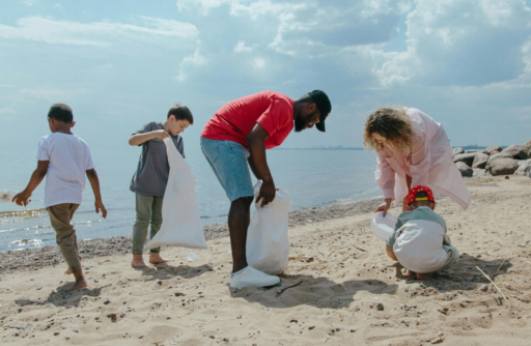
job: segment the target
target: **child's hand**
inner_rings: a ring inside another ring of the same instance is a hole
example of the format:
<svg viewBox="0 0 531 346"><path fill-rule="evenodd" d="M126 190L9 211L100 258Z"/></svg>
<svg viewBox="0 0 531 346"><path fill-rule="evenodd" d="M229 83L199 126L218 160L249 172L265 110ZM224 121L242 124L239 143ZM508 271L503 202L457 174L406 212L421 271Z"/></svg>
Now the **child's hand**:
<svg viewBox="0 0 531 346"><path fill-rule="evenodd" d="M96 200L95 203L95 210L97 213L101 213L102 217L105 218L106 218L107 214L107 211L102 201L100 200Z"/></svg>
<svg viewBox="0 0 531 346"><path fill-rule="evenodd" d="M162 129L158 130L156 130L152 131L156 134L157 137L156 138L162 141L163 140L166 138L170 137L169 136L168 132Z"/></svg>
<svg viewBox="0 0 531 346"><path fill-rule="evenodd" d="M12 198L12 202L16 203L17 205L24 206L28 205L31 201L29 198L31 197L31 193L25 190L23 191L18 193Z"/></svg>

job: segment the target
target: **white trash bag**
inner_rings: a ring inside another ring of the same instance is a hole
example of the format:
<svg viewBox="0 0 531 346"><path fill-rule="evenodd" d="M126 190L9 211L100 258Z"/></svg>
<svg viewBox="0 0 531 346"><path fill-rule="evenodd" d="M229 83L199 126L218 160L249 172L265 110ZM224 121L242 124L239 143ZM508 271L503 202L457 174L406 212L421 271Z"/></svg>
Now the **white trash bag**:
<svg viewBox="0 0 531 346"><path fill-rule="evenodd" d="M277 190L274 200L265 206L261 207L253 203L250 225L248 229L246 248L246 256L249 265L269 274L276 275L283 272L287 266L288 262L289 245L288 234L288 216L290 205L290 200L288 195L281 190ZM261 186L261 180L255 186L255 195L257 195Z"/></svg>
<svg viewBox="0 0 531 346"><path fill-rule="evenodd" d="M373 233L379 238L387 242L394 232L395 227L397 220L395 216L388 212L386 214L384 218L383 212L378 212L373 218L371 224Z"/></svg>
<svg viewBox="0 0 531 346"><path fill-rule="evenodd" d="M170 169L169 176L163 200L162 209L162 223L161 228L153 238L145 244L145 248L149 249L158 247L162 245L173 245L191 248L207 248L206 242L202 226L201 227L198 205L196 200L195 181L190 168L175 146L171 138L165 138L164 142L166 146L167 153Z"/></svg>

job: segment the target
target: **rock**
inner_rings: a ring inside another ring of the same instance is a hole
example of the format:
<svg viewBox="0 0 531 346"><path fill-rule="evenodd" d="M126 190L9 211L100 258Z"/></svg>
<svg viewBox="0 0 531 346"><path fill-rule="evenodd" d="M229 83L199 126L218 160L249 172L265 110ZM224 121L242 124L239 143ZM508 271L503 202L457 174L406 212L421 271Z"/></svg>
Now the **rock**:
<svg viewBox="0 0 531 346"><path fill-rule="evenodd" d="M472 168L485 168L486 165L489 158L489 155L486 154L482 152L477 152L475 156L472 164Z"/></svg>
<svg viewBox="0 0 531 346"><path fill-rule="evenodd" d="M472 153L466 153L455 155L453 159L454 162L463 162L467 164L469 166L471 166L473 162L476 155L476 153L474 152Z"/></svg>
<svg viewBox="0 0 531 346"><path fill-rule="evenodd" d="M486 148L483 152L489 155L493 155L502 151L502 147L495 145L494 145Z"/></svg>
<svg viewBox="0 0 531 346"><path fill-rule="evenodd" d="M504 157L500 157L493 160L489 160L488 167L487 169L491 175L495 176L502 175L510 175L514 173L518 168L518 161L514 159Z"/></svg>
<svg viewBox="0 0 531 346"><path fill-rule="evenodd" d="M460 162L456 162L455 164L457 168L463 177L472 177L474 172L473 169L464 162L458 161Z"/></svg>
<svg viewBox="0 0 531 346"><path fill-rule="evenodd" d="M502 150L501 154L505 154L504 153L509 155L513 158L517 159L524 160L528 158L528 149L526 146L522 145L512 145Z"/></svg>
<svg viewBox="0 0 531 346"><path fill-rule="evenodd" d="M531 140L529 141L524 145L528 158L531 158Z"/></svg>
<svg viewBox="0 0 531 346"><path fill-rule="evenodd" d="M464 153L466 151L461 147L457 147L453 148L453 154L454 156L460 154Z"/></svg>
<svg viewBox="0 0 531 346"><path fill-rule="evenodd" d="M486 171L484 170L486 169L473 169L473 177L482 177L487 175Z"/></svg>
<svg viewBox="0 0 531 346"><path fill-rule="evenodd" d="M517 170L516 170L514 174L517 175L527 176L530 171L531 173L531 159L526 159L528 160L519 160L518 163L519 166Z"/></svg>
<svg viewBox="0 0 531 346"><path fill-rule="evenodd" d="M488 160L485 169L487 169L488 170L490 166L491 162L500 158L512 158L509 154L505 153L496 153L498 154L491 155Z"/></svg>

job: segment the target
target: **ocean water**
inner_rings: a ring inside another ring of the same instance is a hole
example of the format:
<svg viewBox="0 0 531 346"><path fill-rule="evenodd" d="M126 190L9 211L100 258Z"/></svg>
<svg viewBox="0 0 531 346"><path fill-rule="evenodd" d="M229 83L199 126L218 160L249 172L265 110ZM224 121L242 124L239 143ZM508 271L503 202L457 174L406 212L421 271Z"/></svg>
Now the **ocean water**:
<svg viewBox="0 0 531 346"><path fill-rule="evenodd" d="M276 149L268 151L268 161L277 186L287 191L292 199L292 209L324 205L331 202L368 199L379 194L374 181L374 170L375 162L374 153L365 150L351 149ZM73 222L79 239L103 238L122 235L130 236L134 218L134 194L129 191L128 186L137 162L139 150L128 146L118 147L113 150L104 150L96 145L93 154L101 181L103 198L109 213L107 218L103 219L94 212L92 192L88 183L85 190L83 203L77 211ZM41 212L31 217L0 217L0 251L39 247L55 243L55 233L51 227L46 212ZM219 223L225 222L229 204L225 195L208 164L200 152L198 146L190 146L187 151L187 159L197 179L197 190L201 216L204 224ZM0 191L14 193L22 189L27 181L36 162L27 161L36 150L34 145L28 145L22 153L2 149L2 162L8 163L1 173L2 182ZM34 193L31 204L26 208L19 207L12 203L0 202L0 212L26 210L43 208L43 183Z"/></svg>

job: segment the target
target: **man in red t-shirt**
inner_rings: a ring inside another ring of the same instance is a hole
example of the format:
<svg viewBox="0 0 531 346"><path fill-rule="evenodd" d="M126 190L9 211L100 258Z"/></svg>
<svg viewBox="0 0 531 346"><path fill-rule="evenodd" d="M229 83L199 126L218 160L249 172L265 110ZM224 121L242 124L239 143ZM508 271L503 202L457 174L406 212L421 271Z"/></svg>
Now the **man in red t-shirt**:
<svg viewBox="0 0 531 346"><path fill-rule="evenodd" d="M262 206L274 200L276 188L267 163L265 150L278 146L283 142L293 128L298 132L315 125L318 130L325 132L325 120L331 110L331 103L324 91L314 90L295 101L278 92L264 91L229 102L218 110L205 126L201 136L201 148L231 202L228 218L228 224L231 242L233 265L230 286L234 288L271 286L279 283L280 279L276 276L269 275L249 266L246 259L246 239L250 216L250 208L254 195L248 163L256 178L263 181L257 200Z"/></svg>

